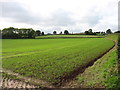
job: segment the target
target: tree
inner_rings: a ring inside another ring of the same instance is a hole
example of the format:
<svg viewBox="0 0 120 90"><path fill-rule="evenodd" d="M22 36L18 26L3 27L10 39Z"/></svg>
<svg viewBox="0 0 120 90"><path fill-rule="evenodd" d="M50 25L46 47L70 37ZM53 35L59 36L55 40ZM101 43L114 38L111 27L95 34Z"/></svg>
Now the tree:
<svg viewBox="0 0 120 90"><path fill-rule="evenodd" d="M89 29L88 32L91 33L92 33L92 29Z"/></svg>
<svg viewBox="0 0 120 90"><path fill-rule="evenodd" d="M107 29L109 30L106 30L106 34L111 34L112 33L111 29Z"/></svg>
<svg viewBox="0 0 120 90"><path fill-rule="evenodd" d="M62 35L62 31L58 34Z"/></svg>
<svg viewBox="0 0 120 90"><path fill-rule="evenodd" d="M89 35L89 32L87 31L84 32L86 33L84 34Z"/></svg>
<svg viewBox="0 0 120 90"><path fill-rule="evenodd" d="M35 31L31 28L29 29L28 30L28 38L35 38Z"/></svg>
<svg viewBox="0 0 120 90"><path fill-rule="evenodd" d="M68 30L65 30L64 33L66 35L70 34L69 33Z"/></svg>
<svg viewBox="0 0 120 90"><path fill-rule="evenodd" d="M2 38L10 39L17 38L16 36L15 29L16 28L10 27L8 28L4 28L2 31Z"/></svg>
<svg viewBox="0 0 120 90"><path fill-rule="evenodd" d="M41 35L41 31L40 30L36 30L36 36L40 36Z"/></svg>
<svg viewBox="0 0 120 90"><path fill-rule="evenodd" d="M93 34L92 29L89 29L88 31L90 36L91 35Z"/></svg>
<svg viewBox="0 0 120 90"><path fill-rule="evenodd" d="M96 35L96 33L94 33L93 34L92 29L87 30L89 31L85 31L85 34L88 35Z"/></svg>
<svg viewBox="0 0 120 90"><path fill-rule="evenodd" d="M44 35L44 32L42 32L42 35Z"/></svg>
<svg viewBox="0 0 120 90"><path fill-rule="evenodd" d="M105 35L105 32L101 32L101 35Z"/></svg>
<svg viewBox="0 0 120 90"><path fill-rule="evenodd" d="M115 33L120 33L120 31L116 31Z"/></svg>
<svg viewBox="0 0 120 90"><path fill-rule="evenodd" d="M58 33L55 31L53 31L54 36L56 34Z"/></svg>

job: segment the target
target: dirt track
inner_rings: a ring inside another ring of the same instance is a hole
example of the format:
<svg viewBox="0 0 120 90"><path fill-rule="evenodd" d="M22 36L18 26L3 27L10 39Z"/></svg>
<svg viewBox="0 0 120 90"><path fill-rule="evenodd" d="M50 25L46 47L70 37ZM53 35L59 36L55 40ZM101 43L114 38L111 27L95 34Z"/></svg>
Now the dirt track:
<svg viewBox="0 0 120 90"><path fill-rule="evenodd" d="M44 89L49 88L54 88L54 86L53 86L49 83L42 80L37 79L28 77L24 77L21 75L20 75L17 73L11 72L13 71L3 69L3 73L7 73L8 75L12 75L18 78L17 80L13 79L9 78L11 79L5 78L3 78L2 81L2 87L5 88L40 88Z"/></svg>
<svg viewBox="0 0 120 90"><path fill-rule="evenodd" d="M5 78L6 79L3 79L2 83L2 87L5 88L39 88L37 86L31 85L21 81L15 80L13 80Z"/></svg>

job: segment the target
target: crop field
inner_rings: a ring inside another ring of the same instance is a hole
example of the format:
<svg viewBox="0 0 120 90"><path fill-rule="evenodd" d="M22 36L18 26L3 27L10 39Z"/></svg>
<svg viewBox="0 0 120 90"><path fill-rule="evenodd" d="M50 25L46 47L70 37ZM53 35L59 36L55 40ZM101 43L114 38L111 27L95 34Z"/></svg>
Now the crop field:
<svg viewBox="0 0 120 90"><path fill-rule="evenodd" d="M90 35L46 35L44 36L39 36L35 37L38 39L39 38L43 39L46 38L91 38L100 37L98 38L103 37L105 36Z"/></svg>
<svg viewBox="0 0 120 90"><path fill-rule="evenodd" d="M38 79L44 80L52 83L56 83L60 81L61 77L69 75L71 72L80 67L85 65L91 61L98 58L100 56L108 50L113 47L114 43L113 41L105 39L106 38L78 38L74 39L70 38L72 39L5 39L2 41L3 47L2 52L3 52L2 56L3 68L7 69L20 74L27 77L32 77Z"/></svg>

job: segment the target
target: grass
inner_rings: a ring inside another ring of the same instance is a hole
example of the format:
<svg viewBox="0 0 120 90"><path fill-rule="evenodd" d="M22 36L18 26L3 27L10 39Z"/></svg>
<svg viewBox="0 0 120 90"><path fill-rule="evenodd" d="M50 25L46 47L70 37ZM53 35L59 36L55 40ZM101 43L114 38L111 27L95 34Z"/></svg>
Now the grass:
<svg viewBox="0 0 120 90"><path fill-rule="evenodd" d="M101 88L99 87L113 88L117 88L118 86L118 81L119 83L118 76L119 78L118 74L117 59L117 48L115 48L110 52L108 53L103 57L97 61L96 60L95 64L87 69L86 70L83 74L80 75L76 78L78 83L80 84L82 83L85 88L86 87L96 87ZM109 38L114 40L117 41L118 36L117 34L114 34L106 36L106 38ZM82 82L81 81L82 78Z"/></svg>
<svg viewBox="0 0 120 90"><path fill-rule="evenodd" d="M110 34L105 37L116 41L118 40L118 35L120 34L117 33L113 33L115 34Z"/></svg>
<svg viewBox="0 0 120 90"><path fill-rule="evenodd" d="M77 39L44 39L46 40L40 39L25 39L3 40L3 68L16 72L24 76L33 77L39 79L45 80L53 83L58 82L60 81L60 77L62 76L69 75L69 73L81 66L85 65L86 64L92 60L100 56L101 55L113 46L114 44L113 42L104 38L79 38Z"/></svg>
<svg viewBox="0 0 120 90"><path fill-rule="evenodd" d="M100 84L101 86L110 87L108 88L113 88L116 84L118 76L117 75L117 69L116 54L116 50L112 52L106 55L107 56L102 58L98 61L96 61L94 65L86 70L84 73L79 76L78 77L78 81L81 82L81 78L85 80L83 81L85 86L89 87L93 87L98 84L98 85Z"/></svg>
<svg viewBox="0 0 120 90"><path fill-rule="evenodd" d="M38 39L51 38L71 38L69 37L75 38L82 37L80 38L85 37L83 38L88 37L90 38L91 36L91 38L94 37L103 37L105 36L92 35L46 35L44 36L39 36L35 37Z"/></svg>

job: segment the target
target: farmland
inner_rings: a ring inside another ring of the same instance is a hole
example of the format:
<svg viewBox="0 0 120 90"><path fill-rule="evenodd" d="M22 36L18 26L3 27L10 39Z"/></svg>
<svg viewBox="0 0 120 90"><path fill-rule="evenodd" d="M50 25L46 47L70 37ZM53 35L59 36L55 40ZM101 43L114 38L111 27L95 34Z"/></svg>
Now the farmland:
<svg viewBox="0 0 120 90"><path fill-rule="evenodd" d="M41 39L54 38L97 38L95 37L100 38L105 36L100 35L102 36L96 35L98 36L94 35L46 35L44 36L37 36L36 39Z"/></svg>
<svg viewBox="0 0 120 90"><path fill-rule="evenodd" d="M71 72L72 72L78 68L84 66L95 59L96 59L102 55L107 51L114 46L114 42L110 40L108 40L104 38L80 38L72 39L67 38L69 39L26 39L4 39L3 42L3 58L2 56L3 64L3 68L9 70L10 70L26 77L32 77L38 79L44 80L53 83L58 83L61 81L61 77L68 76L69 76Z"/></svg>

